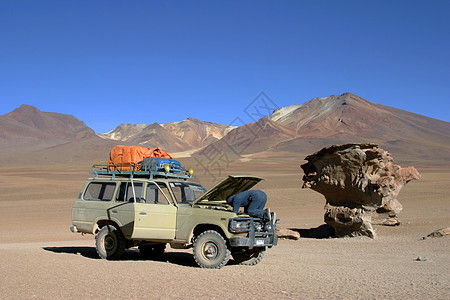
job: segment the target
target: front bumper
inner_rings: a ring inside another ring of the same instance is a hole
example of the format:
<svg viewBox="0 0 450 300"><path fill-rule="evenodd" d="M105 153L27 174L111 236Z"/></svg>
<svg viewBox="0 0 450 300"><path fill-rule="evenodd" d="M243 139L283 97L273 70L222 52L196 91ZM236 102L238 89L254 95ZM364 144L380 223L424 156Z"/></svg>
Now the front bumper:
<svg viewBox="0 0 450 300"><path fill-rule="evenodd" d="M250 217L240 217L230 220L229 227L230 232L236 232L241 228L244 228L247 232L247 237L236 237L230 238L229 242L231 247L246 247L251 249L257 247L271 247L277 245L278 239L275 234L276 230L276 225L278 221L276 217L275 213L271 212L271 219L268 221L264 221ZM236 229L236 222L240 222L245 225L241 227ZM260 226L256 226L257 223ZM265 231L260 229L266 229Z"/></svg>
<svg viewBox="0 0 450 300"><path fill-rule="evenodd" d="M267 237L258 237L236 238L230 238L230 243L231 247L247 247L251 249L255 247L269 247L276 246L278 242L278 238L275 236L271 236Z"/></svg>

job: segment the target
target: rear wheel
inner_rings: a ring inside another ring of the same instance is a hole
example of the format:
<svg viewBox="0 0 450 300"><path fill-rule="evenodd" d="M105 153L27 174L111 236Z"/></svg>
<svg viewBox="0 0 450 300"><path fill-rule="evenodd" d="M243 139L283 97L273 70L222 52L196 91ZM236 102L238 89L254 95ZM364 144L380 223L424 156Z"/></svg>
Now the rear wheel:
<svg viewBox="0 0 450 300"><path fill-rule="evenodd" d="M104 259L113 260L119 259L124 253L126 248L126 240L122 233L115 226L111 225L103 226L96 237L96 249L99 256Z"/></svg>
<svg viewBox="0 0 450 300"><path fill-rule="evenodd" d="M202 233L195 239L193 247L193 255L195 260L198 265L202 268L218 269L226 265L230 258L231 253L227 246L224 238L217 232L213 230L209 230Z"/></svg>
<svg viewBox="0 0 450 300"><path fill-rule="evenodd" d="M159 258L164 252L166 247L166 244L158 244L156 245L141 245L139 246L139 250L142 256L146 258L155 259Z"/></svg>
<svg viewBox="0 0 450 300"><path fill-rule="evenodd" d="M266 249L264 248L254 248L250 250L250 249L244 252L237 252L232 254L233 258L238 264L243 265L255 265L259 263L263 258L265 255Z"/></svg>

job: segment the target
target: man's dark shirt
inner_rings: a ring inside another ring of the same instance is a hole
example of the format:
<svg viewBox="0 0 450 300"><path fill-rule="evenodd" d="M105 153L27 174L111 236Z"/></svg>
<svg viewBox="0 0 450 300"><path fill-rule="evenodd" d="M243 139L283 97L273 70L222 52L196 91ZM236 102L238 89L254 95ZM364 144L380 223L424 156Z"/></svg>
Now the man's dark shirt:
<svg viewBox="0 0 450 300"><path fill-rule="evenodd" d="M233 210L236 214L238 212L240 207L244 207L244 211L248 214L253 217L257 217L262 218L263 214L264 214L264 210L263 210L267 200L267 195L263 191L257 190L251 190L245 191L237 194L231 199L226 200L233 206Z"/></svg>

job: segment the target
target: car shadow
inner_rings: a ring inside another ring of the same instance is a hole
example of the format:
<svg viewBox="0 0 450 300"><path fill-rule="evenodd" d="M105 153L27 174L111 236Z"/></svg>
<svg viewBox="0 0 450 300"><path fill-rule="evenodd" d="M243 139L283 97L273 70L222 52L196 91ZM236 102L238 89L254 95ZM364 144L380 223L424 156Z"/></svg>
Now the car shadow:
<svg viewBox="0 0 450 300"><path fill-rule="evenodd" d="M168 251L166 252L158 258L154 259L146 258L141 255L138 249L127 249L122 257L118 261L148 261L165 262L188 267L198 267L193 257L192 253L178 252L172 252ZM100 259L96 251L96 247L76 246L72 247L68 246L66 247L42 247L43 250L55 253L62 254L69 254L80 255L86 258L93 259ZM231 259L229 264L233 264L232 263Z"/></svg>
<svg viewBox="0 0 450 300"><path fill-rule="evenodd" d="M44 250L52 252L57 253L71 254L80 255L87 258L94 259L100 259L100 258L97 253L95 247L77 246L69 247L71 246L67 246L65 247L43 247L43 251Z"/></svg>
<svg viewBox="0 0 450 300"><path fill-rule="evenodd" d="M335 236L335 230L332 226L325 224L324 224L314 228L305 229L293 228L287 228L293 231L297 232L300 234L300 238L312 238L317 239L334 238Z"/></svg>

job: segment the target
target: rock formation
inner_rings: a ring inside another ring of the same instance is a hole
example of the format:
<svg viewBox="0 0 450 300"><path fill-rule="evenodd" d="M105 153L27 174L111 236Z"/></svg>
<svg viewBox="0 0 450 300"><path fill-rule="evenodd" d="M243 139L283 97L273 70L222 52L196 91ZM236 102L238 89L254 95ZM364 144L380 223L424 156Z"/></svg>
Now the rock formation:
<svg viewBox="0 0 450 300"><path fill-rule="evenodd" d="M398 218L398 215L402 209L403 208L401 204L397 199L393 199L375 211L372 216L372 224L379 225L392 226L396 226L400 225L400 222Z"/></svg>
<svg viewBox="0 0 450 300"><path fill-rule="evenodd" d="M448 228L442 228L433 232L429 234L425 237L422 238L424 239L440 237L449 236L450 234L450 227L446 227Z"/></svg>
<svg viewBox="0 0 450 300"><path fill-rule="evenodd" d="M379 218L379 224L392 225L399 224L397 216L402 207L396 198L404 185L411 180L421 178L418 172L414 167L403 168L393 163L393 159L389 153L374 144L346 144L326 147L319 151L306 157L307 163L300 165L304 172L303 181L303 188L310 188L324 195L326 199L324 220L327 224L333 226L337 237L352 236L368 236L373 238L375 234L372 225L372 214L378 210Z"/></svg>
<svg viewBox="0 0 450 300"><path fill-rule="evenodd" d="M286 228L281 228L283 227L277 229L279 230L276 232L276 236L281 239L289 239L298 240L300 237L300 233L296 231L291 230Z"/></svg>

